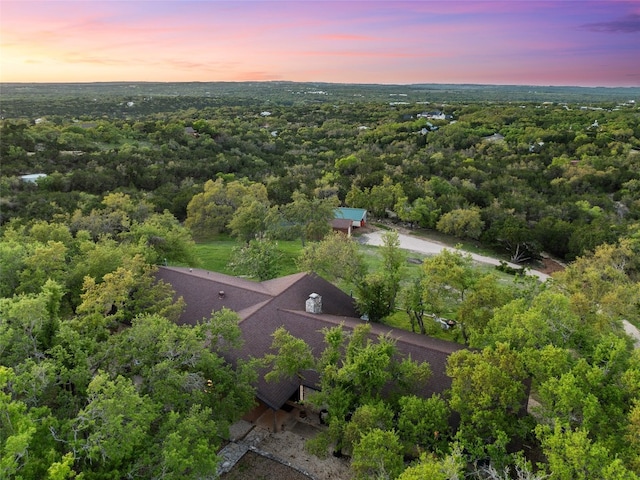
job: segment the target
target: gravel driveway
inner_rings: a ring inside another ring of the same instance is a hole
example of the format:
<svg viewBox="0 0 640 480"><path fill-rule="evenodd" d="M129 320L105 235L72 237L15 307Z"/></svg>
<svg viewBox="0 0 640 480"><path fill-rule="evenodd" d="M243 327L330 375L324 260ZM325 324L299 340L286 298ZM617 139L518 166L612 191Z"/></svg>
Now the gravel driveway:
<svg viewBox="0 0 640 480"><path fill-rule="evenodd" d="M467 254L468 252L456 249L447 245L409 235L398 233L400 244L400 248L428 255L435 255L446 249L457 251ZM379 246L383 245L382 237L385 231L377 230L362 235L359 238L361 242L368 245ZM500 260L491 257L470 253L472 259L477 262L492 265L500 265ZM549 278L549 275L535 270L529 270L529 274L536 276L544 281ZM522 266L508 262L505 262L510 266L514 268L520 268Z"/></svg>

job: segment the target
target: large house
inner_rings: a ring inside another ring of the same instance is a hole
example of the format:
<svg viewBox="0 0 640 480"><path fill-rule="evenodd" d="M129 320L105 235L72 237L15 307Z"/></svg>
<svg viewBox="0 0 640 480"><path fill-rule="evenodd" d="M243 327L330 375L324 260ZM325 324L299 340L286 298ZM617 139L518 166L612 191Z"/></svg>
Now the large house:
<svg viewBox="0 0 640 480"><path fill-rule="evenodd" d="M179 320L181 324L195 324L211 317L212 312L227 307L240 315L240 327L244 343L240 349L225 354L227 361L233 363L242 358L258 358L271 351L272 335L277 328L283 327L294 336L305 340L312 348L314 355L318 356L325 348L322 330L340 325L349 330L362 323L352 298L330 283L314 274L300 273L262 282L258 282L197 269L173 267L160 267L157 275L159 279L171 284L178 297L183 297L187 305ZM447 358L453 352L465 347L461 345L373 323L370 336L388 335L395 339L399 354L420 362L429 362L432 372L430 379L423 385L418 385L416 389L425 396L442 392L450 387L452 381L445 373ZM256 384L257 397L262 406L272 410L275 430L277 412L291 399L298 400L301 390L318 388L318 377L316 372L305 372L302 387L295 381L265 382L263 371Z"/></svg>

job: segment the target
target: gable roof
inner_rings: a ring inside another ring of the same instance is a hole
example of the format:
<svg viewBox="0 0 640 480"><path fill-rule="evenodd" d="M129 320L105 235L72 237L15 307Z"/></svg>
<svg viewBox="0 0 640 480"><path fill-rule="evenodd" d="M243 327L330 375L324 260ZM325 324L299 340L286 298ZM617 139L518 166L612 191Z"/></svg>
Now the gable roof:
<svg viewBox="0 0 640 480"><path fill-rule="evenodd" d="M334 214L335 218L341 218L348 219L354 221L361 221L367 218L366 217L367 209L340 207L335 209Z"/></svg>
<svg viewBox="0 0 640 480"><path fill-rule="evenodd" d="M271 299L274 295L262 284L245 279L197 269L165 267L160 267L156 278L171 284L178 295L185 299L186 307L179 322L194 325L210 317L213 310L217 311L225 307L234 311L239 312ZM219 292L225 292L222 297Z"/></svg>
<svg viewBox="0 0 640 480"><path fill-rule="evenodd" d="M347 218L335 218L331 220L331 224L333 229L344 230L348 231L351 229L352 225L352 220Z"/></svg>
<svg viewBox="0 0 640 480"><path fill-rule="evenodd" d="M348 331L363 323L359 316L353 299L329 282L314 274L300 273L262 282L257 282L202 270L173 267L159 267L157 277L172 285L178 296L183 296L187 306L178 322L182 324L194 324L210 317L212 312L226 307L239 313L243 344L240 349L225 353L225 359L235 365L240 359L257 358L271 352L272 333L282 326L295 337L303 339L312 349L314 355L319 356L325 347L323 330L341 325ZM433 374L426 384L418 386L420 393L426 396L442 392L450 387L451 381L445 372L447 358L453 352L464 348L462 345L378 324L372 322L370 336L373 341L380 335L388 335L395 340L398 354L418 362L429 362ZM267 382L263 378L267 370L260 372L256 386L257 397L270 407L277 410L297 391L299 384L293 381ZM311 292L322 296L322 313L317 314L305 312L305 303ZM303 385L316 388L319 378L317 372L304 372Z"/></svg>

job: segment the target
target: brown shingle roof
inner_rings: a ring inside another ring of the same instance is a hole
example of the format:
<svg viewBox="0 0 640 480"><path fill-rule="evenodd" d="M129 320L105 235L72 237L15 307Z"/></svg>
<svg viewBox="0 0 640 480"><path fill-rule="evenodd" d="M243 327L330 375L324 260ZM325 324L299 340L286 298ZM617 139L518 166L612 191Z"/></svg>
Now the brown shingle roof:
<svg viewBox="0 0 640 480"><path fill-rule="evenodd" d="M196 269L173 267L160 267L156 278L172 285L178 296L182 296L187 304L185 310L180 318L179 323L186 323L194 325L204 319L210 318L212 311L220 310L224 307L239 312L271 299L275 296L260 283L219 273ZM220 296L220 291L224 292L224 296Z"/></svg>
<svg viewBox="0 0 640 480"><path fill-rule="evenodd" d="M275 296L280 294L286 290L294 285L306 275L305 273L299 273L297 274L289 275L287 276L269 280L262 282L262 286L269 291Z"/></svg>
<svg viewBox="0 0 640 480"><path fill-rule="evenodd" d="M323 329L341 325L348 331L363 323L359 317L352 298L330 283L313 274L301 273L260 283L216 273L184 268L159 267L158 278L172 285L178 296L182 296L186 303L186 309L178 322L192 324L210 317L212 311L226 307L238 312L241 318L240 325L244 342L241 349L226 354L226 359L233 363L243 358L253 357L258 358L270 352L273 332L283 325L293 336L306 340L317 357L325 348ZM399 356L409 356L416 362L429 362L433 374L426 384L416 386L417 391L426 396L442 392L450 387L451 379L444 374L448 354L465 347L461 345L373 323L371 327L371 339L387 334L395 339ZM299 385L291 380L268 384L260 374L256 387L258 397L271 408L278 409L296 392ZM318 293L322 298L322 314L314 314L305 312L305 302L311 293ZM307 372L304 384L315 387L319 377L313 372ZM219 295L219 291L224 291L224 298Z"/></svg>
<svg viewBox="0 0 640 480"><path fill-rule="evenodd" d="M333 229L341 230L345 230L348 231L352 225L352 220L343 218L335 218L331 220L331 225Z"/></svg>

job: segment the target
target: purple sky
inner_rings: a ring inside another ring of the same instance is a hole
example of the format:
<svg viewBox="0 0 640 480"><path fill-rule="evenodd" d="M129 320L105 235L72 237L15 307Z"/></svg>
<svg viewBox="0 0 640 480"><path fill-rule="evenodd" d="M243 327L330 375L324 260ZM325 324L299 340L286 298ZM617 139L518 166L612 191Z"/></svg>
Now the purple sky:
<svg viewBox="0 0 640 480"><path fill-rule="evenodd" d="M0 0L0 81L8 82L169 81L239 81L282 80L357 83L466 83L603 86L640 86L640 1L478 1L374 1L362 0L340 1L305 0L289 1L90 0L60 1Z"/></svg>

